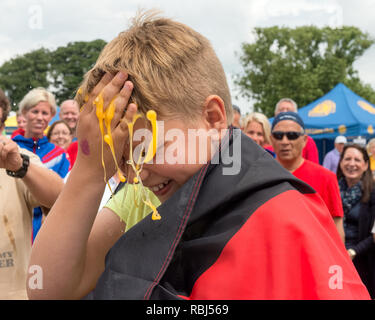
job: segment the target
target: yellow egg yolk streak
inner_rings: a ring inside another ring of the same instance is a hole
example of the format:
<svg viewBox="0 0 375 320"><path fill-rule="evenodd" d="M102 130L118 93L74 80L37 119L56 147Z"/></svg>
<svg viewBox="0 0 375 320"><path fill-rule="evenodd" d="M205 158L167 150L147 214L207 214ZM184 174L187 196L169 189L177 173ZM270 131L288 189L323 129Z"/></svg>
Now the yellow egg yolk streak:
<svg viewBox="0 0 375 320"><path fill-rule="evenodd" d="M161 217L156 208L152 203L148 195L144 190L144 187L140 175L144 163L151 161L155 157L157 146L157 136L158 132L157 127L157 116L155 110L149 110L146 115L147 119L151 122L152 130L152 141L149 146L146 154L142 162L138 161L135 164L132 153L133 147L133 137L134 125L137 119L141 118L141 114L136 114L133 118L132 123L125 120L128 126L130 147L129 150L129 159L127 163L131 166L136 176L133 180L135 192L139 194L144 203L152 209L152 220L159 220ZM104 171L104 180L108 185L111 193L113 193L109 184L106 180L106 170L104 162L104 141L109 145L113 158L115 162L116 168L120 181L125 182L126 179L119 168L116 158L111 130L111 124L115 111L114 98L110 103L110 104L104 113L104 102L101 92L94 101L94 105L96 106L96 115L98 119L102 140L102 164ZM136 207L140 206L135 199L134 199ZM81 87L77 93L82 94ZM105 125L107 133L104 133L104 125ZM141 187L138 193L138 183Z"/></svg>
<svg viewBox="0 0 375 320"><path fill-rule="evenodd" d="M130 150L128 163L132 168L136 175L133 180L135 192L139 191L138 190L137 184L141 184L140 196L145 204L153 210L152 217L153 220L157 220L162 219L156 208L152 203L147 193L146 199L144 199L144 188L140 174L142 170L143 164L152 160L156 153L158 131L157 130L157 121L156 123L157 116L155 110L149 110L146 115L147 119L151 122L152 130L152 141L144 158L141 164L139 159L135 164L132 153L133 147L133 143L134 125L137 119L138 119L142 116L138 114L133 117L133 121L131 123L127 123L128 125L130 146ZM136 207L140 206L134 198Z"/></svg>
<svg viewBox="0 0 375 320"><path fill-rule="evenodd" d="M104 118L103 105L103 98L101 92L95 100L94 99L94 104L96 107L96 115L98 119L99 123L99 127L101 134L101 139L102 137L101 144L101 150L102 156L101 160L104 171L104 180L107 184L106 174L106 170L103 156L104 154L104 145L103 141L104 133L103 122Z"/></svg>
<svg viewBox="0 0 375 320"><path fill-rule="evenodd" d="M114 116L115 107L114 102L114 100L112 100L104 115L104 122L107 129L107 133L104 137L104 141L108 144L111 150L112 155L115 162L116 167L118 175L119 178L121 182L125 182L127 180L126 179L119 168L116 158L114 148L111 130L111 122Z"/></svg>

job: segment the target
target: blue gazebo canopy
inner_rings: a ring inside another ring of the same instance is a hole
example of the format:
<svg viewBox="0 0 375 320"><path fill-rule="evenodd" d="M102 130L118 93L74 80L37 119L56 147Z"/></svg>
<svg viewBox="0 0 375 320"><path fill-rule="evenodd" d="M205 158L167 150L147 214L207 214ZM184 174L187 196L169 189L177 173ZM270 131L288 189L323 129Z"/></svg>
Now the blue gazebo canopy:
<svg viewBox="0 0 375 320"><path fill-rule="evenodd" d="M304 121L307 133L314 139L333 139L338 135L342 135L350 137L359 136L363 136L368 137L374 135L375 119L375 106L349 89L344 84L340 83L325 95L304 107L301 108L297 111Z"/></svg>

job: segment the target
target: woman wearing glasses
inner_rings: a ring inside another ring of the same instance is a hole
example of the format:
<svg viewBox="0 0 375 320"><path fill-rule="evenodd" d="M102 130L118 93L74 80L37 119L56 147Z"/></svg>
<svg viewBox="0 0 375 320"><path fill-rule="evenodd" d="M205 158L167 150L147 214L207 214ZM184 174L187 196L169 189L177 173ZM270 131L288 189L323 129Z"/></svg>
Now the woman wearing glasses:
<svg viewBox="0 0 375 320"><path fill-rule="evenodd" d="M77 146L77 142L72 142L74 135L73 129L69 126L67 122L63 120L58 120L53 123L50 128L47 134L47 137L50 142L64 149L66 152L71 165L69 170L73 167L77 154L78 150Z"/></svg>
<svg viewBox="0 0 375 320"><path fill-rule="evenodd" d="M375 190L373 186L372 174L369 165L369 157L365 148L355 144L350 144L345 146L341 155L337 173L344 212L345 245L350 256L363 282L366 286L372 298L375 299L375 240L372 233L375 217Z"/></svg>
<svg viewBox="0 0 375 320"><path fill-rule="evenodd" d="M67 123L63 120L58 120L60 121L55 121L51 126L47 134L47 137L50 142L66 150L69 146L71 143L73 138L73 134L72 130Z"/></svg>

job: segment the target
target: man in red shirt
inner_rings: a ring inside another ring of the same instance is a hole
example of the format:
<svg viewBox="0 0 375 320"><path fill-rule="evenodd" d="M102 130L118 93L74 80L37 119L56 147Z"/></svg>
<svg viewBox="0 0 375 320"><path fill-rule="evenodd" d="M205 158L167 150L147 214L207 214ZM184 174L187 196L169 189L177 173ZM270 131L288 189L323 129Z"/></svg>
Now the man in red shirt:
<svg viewBox="0 0 375 320"><path fill-rule="evenodd" d="M313 187L321 197L325 203L334 220L337 230L344 241L343 216L343 209L336 175L331 172L327 169L315 163L304 158L302 151L306 144L307 136L304 131L304 123L300 116L294 112L282 112L277 115L273 121L272 128L271 141L276 154L276 158L282 166L298 178Z"/></svg>
<svg viewBox="0 0 375 320"><path fill-rule="evenodd" d="M307 138L306 144L302 151L302 157L306 159L316 163L319 164L319 155L317 147L314 141L310 136L306 136ZM282 112L286 112L289 111L293 112L297 112L298 108L298 107L295 101L289 98L283 98L276 104L275 111L275 116Z"/></svg>

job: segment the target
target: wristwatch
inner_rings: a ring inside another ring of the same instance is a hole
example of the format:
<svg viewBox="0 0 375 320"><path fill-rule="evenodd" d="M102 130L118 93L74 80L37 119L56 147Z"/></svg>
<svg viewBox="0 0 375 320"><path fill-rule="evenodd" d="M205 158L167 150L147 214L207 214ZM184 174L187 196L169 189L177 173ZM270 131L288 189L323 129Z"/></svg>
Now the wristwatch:
<svg viewBox="0 0 375 320"><path fill-rule="evenodd" d="M20 155L22 158L22 165L20 169L16 171L14 171L6 170L6 173L10 176L16 178L23 178L26 174L30 163L29 156L21 153Z"/></svg>

